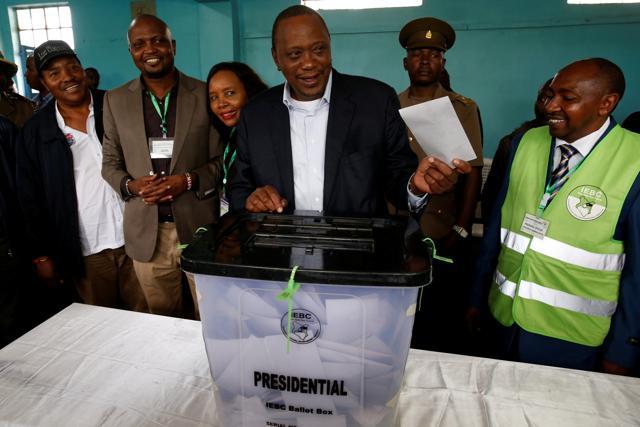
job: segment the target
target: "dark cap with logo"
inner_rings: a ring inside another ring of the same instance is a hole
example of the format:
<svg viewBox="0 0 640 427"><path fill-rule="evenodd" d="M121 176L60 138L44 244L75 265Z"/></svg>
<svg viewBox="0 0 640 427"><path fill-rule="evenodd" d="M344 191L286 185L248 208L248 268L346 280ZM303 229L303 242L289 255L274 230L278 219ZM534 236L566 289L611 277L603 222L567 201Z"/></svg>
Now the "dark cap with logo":
<svg viewBox="0 0 640 427"><path fill-rule="evenodd" d="M425 17L413 20L406 24L399 33L399 41L402 47L406 49L427 48L431 48L446 51L452 47L455 41L455 32L451 26L445 21L431 17Z"/></svg>
<svg viewBox="0 0 640 427"><path fill-rule="evenodd" d="M3 54L1 50L0 52L0 71L4 72L11 78L17 73L18 67L16 64L6 59Z"/></svg>
<svg viewBox="0 0 640 427"><path fill-rule="evenodd" d="M79 61L75 53L66 42L59 40L50 40L43 43L34 50L34 59L36 68L39 73L43 70L50 61L56 58L64 56L72 56Z"/></svg>

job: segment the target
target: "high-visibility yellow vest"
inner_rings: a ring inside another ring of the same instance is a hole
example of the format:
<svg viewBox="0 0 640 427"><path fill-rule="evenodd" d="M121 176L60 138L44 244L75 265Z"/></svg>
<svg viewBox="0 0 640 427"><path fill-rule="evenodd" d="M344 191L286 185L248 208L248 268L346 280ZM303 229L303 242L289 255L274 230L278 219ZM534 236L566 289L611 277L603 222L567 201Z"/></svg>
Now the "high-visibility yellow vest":
<svg viewBox="0 0 640 427"><path fill-rule="evenodd" d="M544 238L535 237L520 230L526 213L535 215L545 190L549 155L553 145L547 127L535 128L526 133L519 144L511 169L507 194L502 207L501 236L501 249L489 296L489 306L494 317L503 325L510 326L515 322L526 331L588 346L600 346L609 332L611 318L617 307L620 278L625 258L623 243L613 238L624 201L640 170L640 135L627 131L616 125L596 146L565 183L540 216L550 223Z"/></svg>

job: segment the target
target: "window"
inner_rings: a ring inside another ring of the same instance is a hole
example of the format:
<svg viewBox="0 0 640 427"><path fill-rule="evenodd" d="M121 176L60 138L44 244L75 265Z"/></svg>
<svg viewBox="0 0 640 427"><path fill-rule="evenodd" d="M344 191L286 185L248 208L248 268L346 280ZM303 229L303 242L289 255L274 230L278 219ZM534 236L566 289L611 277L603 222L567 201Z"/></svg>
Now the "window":
<svg viewBox="0 0 640 427"><path fill-rule="evenodd" d="M15 8L17 21L19 42L20 46L30 47L34 48L48 40L62 40L68 43L73 50L74 44L71 14L69 6L59 6L26 8Z"/></svg>
<svg viewBox="0 0 640 427"><path fill-rule="evenodd" d="M422 5L422 0L302 0L301 4L305 5L315 10L322 9L328 10L333 9L356 9L379 8L401 7L420 6Z"/></svg>

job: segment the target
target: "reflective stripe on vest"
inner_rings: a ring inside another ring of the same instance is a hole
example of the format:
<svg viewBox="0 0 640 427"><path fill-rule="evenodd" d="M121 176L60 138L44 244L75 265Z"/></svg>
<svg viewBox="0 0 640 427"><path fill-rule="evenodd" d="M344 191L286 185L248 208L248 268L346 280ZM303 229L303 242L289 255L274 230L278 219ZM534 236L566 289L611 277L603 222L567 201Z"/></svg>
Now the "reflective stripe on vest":
<svg viewBox="0 0 640 427"><path fill-rule="evenodd" d="M497 269L494 274L494 280L497 285L499 291L503 294L513 299L515 295L516 288L516 284L514 282L507 280L506 276L500 273Z"/></svg>
<svg viewBox="0 0 640 427"><path fill-rule="evenodd" d="M511 231L505 228L501 228L501 238L502 244L506 247L515 251L523 255L529 246L530 238Z"/></svg>
<svg viewBox="0 0 640 427"><path fill-rule="evenodd" d="M615 312L617 306L617 302L597 300L592 300L573 295L565 292L545 287L535 283L527 281L521 281L518 291L518 296L524 298L541 302L551 306L585 314L594 316L609 317ZM508 279L497 270L494 275L494 279L498 289L502 294L513 299L516 292L516 284Z"/></svg>
<svg viewBox="0 0 640 427"><path fill-rule="evenodd" d="M623 269L625 258L625 254L601 254L588 251L559 241L545 236L543 239L535 238L531 239L525 236L503 228L501 230L502 245L519 253L524 254L531 241L530 249L539 253L563 262L590 269L604 271L615 271L619 272Z"/></svg>

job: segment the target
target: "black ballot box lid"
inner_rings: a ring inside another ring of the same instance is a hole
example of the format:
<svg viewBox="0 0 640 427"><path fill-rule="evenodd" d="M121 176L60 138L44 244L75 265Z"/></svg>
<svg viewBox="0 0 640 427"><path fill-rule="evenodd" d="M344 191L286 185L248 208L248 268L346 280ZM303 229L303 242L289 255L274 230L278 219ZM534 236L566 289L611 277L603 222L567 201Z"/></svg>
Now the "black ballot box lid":
<svg viewBox="0 0 640 427"><path fill-rule="evenodd" d="M376 286L404 286L411 287L427 285L431 280L431 262L430 247L421 241L420 232L405 237L405 222L391 219L269 214L226 214L218 223L207 227L207 231L198 233L194 240L182 253L182 269L192 273L219 276L281 281L287 281L294 266L299 266L294 279L298 282L325 284L338 284Z"/></svg>

